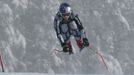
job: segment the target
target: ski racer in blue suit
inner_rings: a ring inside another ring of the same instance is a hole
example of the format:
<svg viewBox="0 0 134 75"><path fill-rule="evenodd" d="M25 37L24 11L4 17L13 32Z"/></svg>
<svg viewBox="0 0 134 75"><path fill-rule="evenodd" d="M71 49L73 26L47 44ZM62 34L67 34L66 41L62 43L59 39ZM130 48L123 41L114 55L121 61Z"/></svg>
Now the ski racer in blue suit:
<svg viewBox="0 0 134 75"><path fill-rule="evenodd" d="M69 4L67 3L61 3L60 8L59 6L59 10L56 15L54 19L54 28L56 32L57 35L57 39L58 38L61 45L63 49L63 52L69 52L69 54L73 54L73 51L72 46L70 41L70 37L73 36L74 36L78 46L80 49L81 51L84 47L88 47L89 45L88 38L87 40L86 35L84 29L84 28L77 14L74 14Z"/></svg>

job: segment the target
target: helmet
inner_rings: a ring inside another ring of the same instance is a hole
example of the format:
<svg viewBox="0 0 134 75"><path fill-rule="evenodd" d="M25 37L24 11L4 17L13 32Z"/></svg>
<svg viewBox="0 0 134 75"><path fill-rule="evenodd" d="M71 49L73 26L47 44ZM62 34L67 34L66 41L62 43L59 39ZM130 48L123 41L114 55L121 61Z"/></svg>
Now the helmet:
<svg viewBox="0 0 134 75"><path fill-rule="evenodd" d="M71 8L69 4L67 3L62 3L59 8L59 12L60 12L62 16L69 16L71 13Z"/></svg>

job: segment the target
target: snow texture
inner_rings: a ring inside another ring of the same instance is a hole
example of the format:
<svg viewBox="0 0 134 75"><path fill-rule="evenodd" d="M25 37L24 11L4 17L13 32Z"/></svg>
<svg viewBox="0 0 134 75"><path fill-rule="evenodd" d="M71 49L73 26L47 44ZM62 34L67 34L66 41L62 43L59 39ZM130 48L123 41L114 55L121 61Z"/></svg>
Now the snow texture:
<svg viewBox="0 0 134 75"><path fill-rule="evenodd" d="M21 75L22 72L27 73L35 73L34 75L45 75L39 73L52 74L103 74L126 75L133 75L134 73L134 38L134 0L0 0L0 50L1 50L4 63L5 75L15 75L14 72L21 73L16 75ZM79 50L73 37L71 38L75 54L74 55L70 55L62 53L54 53L53 50L55 47L61 49L60 45L56 36L54 29L53 20L59 6L63 2L69 2L74 12L78 14L85 28L87 36L91 44L101 51L104 55L106 63L108 67L108 71L105 67L98 59L96 55L90 50L85 48L80 54ZM33 74L24 74L27 75L31 75ZM8 74L9 71L12 74Z"/></svg>

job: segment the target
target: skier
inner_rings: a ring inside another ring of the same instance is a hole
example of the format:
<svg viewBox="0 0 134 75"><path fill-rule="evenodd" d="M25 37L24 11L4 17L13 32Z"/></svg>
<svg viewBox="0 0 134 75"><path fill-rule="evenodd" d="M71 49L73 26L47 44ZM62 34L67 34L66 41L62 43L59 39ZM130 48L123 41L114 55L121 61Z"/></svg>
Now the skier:
<svg viewBox="0 0 134 75"><path fill-rule="evenodd" d="M73 54L72 46L70 41L70 37L73 35L74 36L78 46L80 49L81 51L84 47L88 47L89 45L88 38L87 40L86 35L84 29L84 28L77 14L74 14L72 10L70 5L67 3L61 3L60 8L59 6L59 10L56 15L54 19L54 27L57 35L57 39L58 38L63 49L63 52L69 52L69 54Z"/></svg>

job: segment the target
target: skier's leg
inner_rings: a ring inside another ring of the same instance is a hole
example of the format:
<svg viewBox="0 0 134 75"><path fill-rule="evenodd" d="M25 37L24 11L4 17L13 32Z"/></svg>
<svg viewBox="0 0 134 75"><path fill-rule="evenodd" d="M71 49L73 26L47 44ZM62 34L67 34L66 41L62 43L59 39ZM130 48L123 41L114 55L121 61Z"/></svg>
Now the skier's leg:
<svg viewBox="0 0 134 75"><path fill-rule="evenodd" d="M73 52L72 45L70 40L69 39L67 43L69 50L69 54L73 54Z"/></svg>
<svg viewBox="0 0 134 75"><path fill-rule="evenodd" d="M72 54L73 53L72 48L72 46L70 40L70 36L72 35L66 34L62 34L62 35L64 42L62 45L64 53L65 52L69 52L69 54Z"/></svg>
<svg viewBox="0 0 134 75"><path fill-rule="evenodd" d="M77 44L80 49L81 49L85 46L83 46L83 42L81 38L77 37L74 38L78 38L80 39L76 39Z"/></svg>
<svg viewBox="0 0 134 75"><path fill-rule="evenodd" d="M74 36L78 47L81 49L85 46L83 46L83 41L81 36L78 30L74 30L73 33Z"/></svg>

